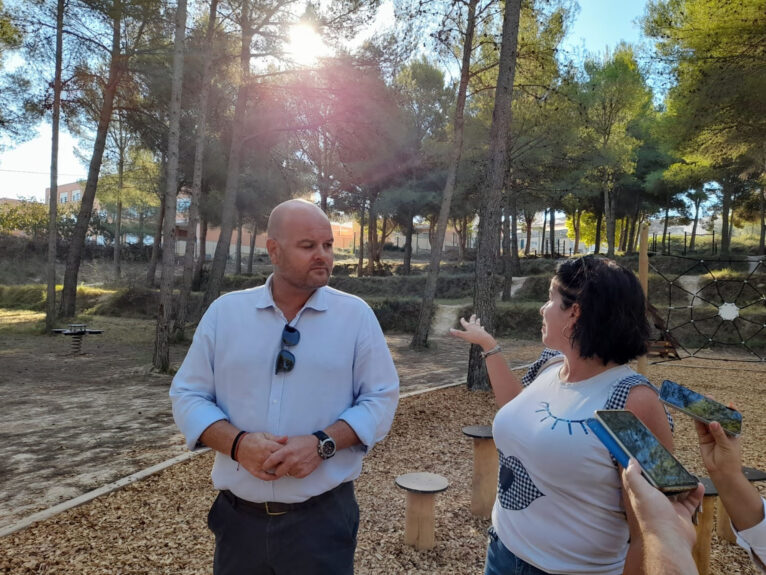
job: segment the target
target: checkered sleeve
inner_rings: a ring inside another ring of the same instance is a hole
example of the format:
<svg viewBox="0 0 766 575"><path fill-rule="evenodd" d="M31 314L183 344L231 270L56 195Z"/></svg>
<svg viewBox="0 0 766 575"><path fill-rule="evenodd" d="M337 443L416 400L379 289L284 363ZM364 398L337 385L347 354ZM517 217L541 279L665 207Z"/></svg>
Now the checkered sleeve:
<svg viewBox="0 0 766 575"><path fill-rule="evenodd" d="M525 387L532 383L542 368L549 360L562 354L556 350L547 348L542 351L540 356L528 369L526 373L521 380L522 385Z"/></svg>
<svg viewBox="0 0 766 575"><path fill-rule="evenodd" d="M659 390L644 376L640 374L634 374L618 382L615 386L610 396L604 406L604 409L624 409L630 391L636 386L641 385L649 387L659 394ZM672 433L674 429L674 422L672 417L667 408L663 406L670 427Z"/></svg>

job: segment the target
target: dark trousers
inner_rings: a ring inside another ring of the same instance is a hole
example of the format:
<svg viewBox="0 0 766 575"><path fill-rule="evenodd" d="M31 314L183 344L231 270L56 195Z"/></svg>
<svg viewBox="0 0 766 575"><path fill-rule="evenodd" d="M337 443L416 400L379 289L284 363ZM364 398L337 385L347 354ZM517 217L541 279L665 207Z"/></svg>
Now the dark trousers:
<svg viewBox="0 0 766 575"><path fill-rule="evenodd" d="M359 509L354 495L353 484L348 482L319 498L318 503L288 511L281 515L269 515L265 511L254 509L242 504L228 492L220 492L213 504L208 516L208 526L215 536L214 575L352 575L357 532L359 523Z"/></svg>

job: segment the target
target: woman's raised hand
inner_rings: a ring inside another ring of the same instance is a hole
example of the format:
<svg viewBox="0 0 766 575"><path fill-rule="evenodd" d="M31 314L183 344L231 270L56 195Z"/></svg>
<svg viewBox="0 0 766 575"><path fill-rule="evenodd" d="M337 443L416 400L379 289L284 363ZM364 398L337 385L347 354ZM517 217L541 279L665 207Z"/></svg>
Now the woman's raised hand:
<svg viewBox="0 0 766 575"><path fill-rule="evenodd" d="M473 313L467 321L464 317L459 319L463 330L452 328L449 330L450 334L473 344L479 345L485 350L493 348L496 344L495 340L483 327L479 318Z"/></svg>

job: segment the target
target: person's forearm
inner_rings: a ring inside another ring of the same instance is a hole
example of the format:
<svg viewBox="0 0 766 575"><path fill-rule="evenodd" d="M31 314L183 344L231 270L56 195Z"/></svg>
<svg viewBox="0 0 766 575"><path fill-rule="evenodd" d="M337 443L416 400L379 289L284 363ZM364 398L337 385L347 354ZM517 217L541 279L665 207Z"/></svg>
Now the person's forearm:
<svg viewBox="0 0 766 575"><path fill-rule="evenodd" d="M641 572L645 575L697 575L698 571L691 552L686 543L682 538L675 539L666 533L664 538L654 534L647 534L642 541L644 559Z"/></svg>
<svg viewBox="0 0 766 575"><path fill-rule="evenodd" d="M751 528L764 520L764 510L762 500L757 490L740 471L733 473L719 473L711 474L711 478L717 489L723 504L735 528L739 531Z"/></svg>
<svg viewBox="0 0 766 575"><path fill-rule="evenodd" d="M336 450L344 449L361 443L360 439L348 423L342 420L338 420L323 431L334 440L336 446Z"/></svg>
<svg viewBox="0 0 766 575"><path fill-rule="evenodd" d="M202 444L226 455L230 455L232 443L240 430L226 420L219 420L206 428L200 436L199 440Z"/></svg>
<svg viewBox="0 0 766 575"><path fill-rule="evenodd" d="M519 379L513 374L501 352L486 357L485 362L489 379L491 384L497 405L501 407L517 396L524 389ZM481 345L482 349L486 352L498 345L493 338L486 343Z"/></svg>

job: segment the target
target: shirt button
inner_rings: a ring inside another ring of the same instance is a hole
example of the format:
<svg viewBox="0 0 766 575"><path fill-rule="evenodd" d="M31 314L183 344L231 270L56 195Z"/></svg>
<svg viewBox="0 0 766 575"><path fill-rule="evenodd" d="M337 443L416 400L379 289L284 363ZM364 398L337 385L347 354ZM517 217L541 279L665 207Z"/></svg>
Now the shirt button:
<svg viewBox="0 0 766 575"><path fill-rule="evenodd" d="M273 404L277 404L278 402L275 398L272 402Z"/></svg>

